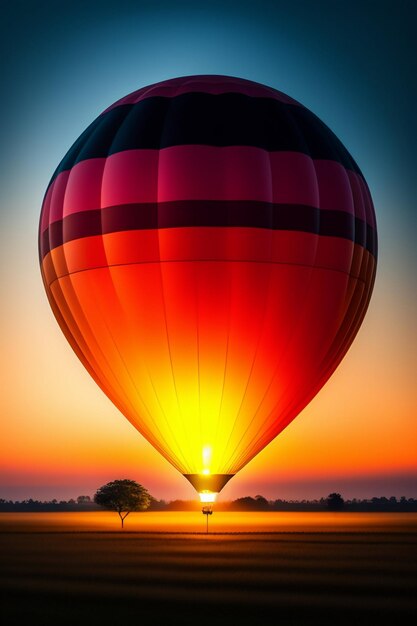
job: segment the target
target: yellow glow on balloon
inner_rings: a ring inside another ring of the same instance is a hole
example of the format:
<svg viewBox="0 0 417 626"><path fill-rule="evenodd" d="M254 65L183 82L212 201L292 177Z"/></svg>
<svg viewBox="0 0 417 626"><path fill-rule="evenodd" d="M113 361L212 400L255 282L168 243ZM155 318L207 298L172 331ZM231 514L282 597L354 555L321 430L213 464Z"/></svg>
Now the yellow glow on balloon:
<svg viewBox="0 0 417 626"><path fill-rule="evenodd" d="M203 463L203 467L202 474L205 475L209 475L210 473L210 466L212 455L212 447L208 445L207 445L205 446L204 446L202 451Z"/></svg>

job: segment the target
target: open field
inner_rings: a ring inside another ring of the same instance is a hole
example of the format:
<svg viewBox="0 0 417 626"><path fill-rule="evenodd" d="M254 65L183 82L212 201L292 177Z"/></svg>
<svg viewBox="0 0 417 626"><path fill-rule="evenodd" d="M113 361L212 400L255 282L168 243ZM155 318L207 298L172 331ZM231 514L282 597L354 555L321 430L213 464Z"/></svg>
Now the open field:
<svg viewBox="0 0 417 626"><path fill-rule="evenodd" d="M279 625L324 624L383 624L417 617L417 514L284 513L215 513L209 521L212 534L205 536L203 515L195 513L151 513L133 514L127 518L125 532L119 531L117 514L101 513L0 514L0 584L2 592L0 616L8 624L48 625L91 624L185 625L260 624L267 620Z"/></svg>

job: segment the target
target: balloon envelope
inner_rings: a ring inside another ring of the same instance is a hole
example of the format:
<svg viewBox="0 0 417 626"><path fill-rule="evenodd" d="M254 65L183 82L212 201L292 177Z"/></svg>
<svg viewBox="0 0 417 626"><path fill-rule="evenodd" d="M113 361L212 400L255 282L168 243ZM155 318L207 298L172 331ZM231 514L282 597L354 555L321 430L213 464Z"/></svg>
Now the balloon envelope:
<svg viewBox="0 0 417 626"><path fill-rule="evenodd" d="M72 347L99 386L141 434L199 490L217 491L292 421L321 388L343 358L359 328L367 308L375 277L377 245L375 216L369 190L359 168L338 139L314 114L281 92L250 81L220 76L193 76L166 81L141 89L115 103L95 120L74 144L55 171L44 199L40 224L40 256L43 279L52 310Z"/></svg>

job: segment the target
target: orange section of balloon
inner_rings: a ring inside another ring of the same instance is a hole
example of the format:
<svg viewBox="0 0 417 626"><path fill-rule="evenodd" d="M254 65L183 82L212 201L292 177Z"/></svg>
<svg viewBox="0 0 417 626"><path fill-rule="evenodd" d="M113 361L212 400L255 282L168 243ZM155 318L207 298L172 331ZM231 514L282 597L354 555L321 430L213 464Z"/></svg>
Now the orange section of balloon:
<svg viewBox="0 0 417 626"><path fill-rule="evenodd" d="M175 79L134 92L105 111L78 139L54 173L43 203L40 228L41 271L51 307L67 339L95 381L133 425L199 491L216 492L296 417L332 374L353 341L368 307L376 271L376 228L374 210L367 185L356 163L329 129L309 111L280 92L249 81L213 76Z"/></svg>

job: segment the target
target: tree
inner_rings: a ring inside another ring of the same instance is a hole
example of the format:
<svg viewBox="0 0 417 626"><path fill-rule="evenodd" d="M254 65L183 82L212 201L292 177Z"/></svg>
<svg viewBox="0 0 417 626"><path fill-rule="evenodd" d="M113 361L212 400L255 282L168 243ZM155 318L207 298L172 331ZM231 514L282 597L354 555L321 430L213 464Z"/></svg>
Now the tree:
<svg viewBox="0 0 417 626"><path fill-rule="evenodd" d="M81 495L77 497L77 504L82 505L82 504L86 504L91 502L90 496L86 495Z"/></svg>
<svg viewBox="0 0 417 626"><path fill-rule="evenodd" d="M266 498L261 495L256 495L255 498L256 503L256 507L260 510L267 510L271 507L269 507L269 503Z"/></svg>
<svg viewBox="0 0 417 626"><path fill-rule="evenodd" d="M251 511L252 510L256 510L256 502L254 498L250 496L244 496L246 497L241 497L232 502L233 509L238 510L244 511L247 510Z"/></svg>
<svg viewBox="0 0 417 626"><path fill-rule="evenodd" d="M326 502L329 510L334 511L339 511L343 509L344 503L344 501L342 497L339 493L332 493L327 497Z"/></svg>
<svg viewBox="0 0 417 626"><path fill-rule="evenodd" d="M94 496L94 502L103 507L117 512L121 520L122 530L124 527L124 521L130 512L146 510L149 506L151 501L151 496L143 486L132 480L125 479L123 480L116 480L108 483L98 489Z"/></svg>

